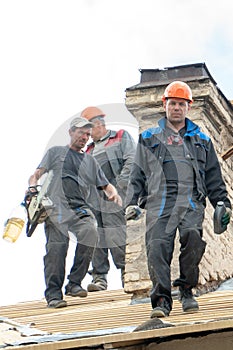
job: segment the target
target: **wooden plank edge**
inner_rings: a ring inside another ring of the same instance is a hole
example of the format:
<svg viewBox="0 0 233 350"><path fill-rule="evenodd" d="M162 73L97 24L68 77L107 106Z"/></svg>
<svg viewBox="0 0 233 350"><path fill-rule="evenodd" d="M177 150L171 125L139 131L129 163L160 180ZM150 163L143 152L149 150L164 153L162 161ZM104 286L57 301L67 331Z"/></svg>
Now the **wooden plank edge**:
<svg viewBox="0 0 233 350"><path fill-rule="evenodd" d="M103 344L112 344L112 347L131 345L136 344L143 343L147 339L153 339L163 337L167 337L179 335L198 333L209 331L215 331L231 329L233 328L233 318L228 320L214 321L213 322L193 324L188 324L177 326L146 331L135 332L115 334L103 336L89 337L78 339L74 339L64 340L53 342L49 342L37 344L22 345L13 347L14 350L54 350L69 349L73 348L77 349L89 346L99 346ZM8 347L3 348L5 349L12 349L12 346Z"/></svg>

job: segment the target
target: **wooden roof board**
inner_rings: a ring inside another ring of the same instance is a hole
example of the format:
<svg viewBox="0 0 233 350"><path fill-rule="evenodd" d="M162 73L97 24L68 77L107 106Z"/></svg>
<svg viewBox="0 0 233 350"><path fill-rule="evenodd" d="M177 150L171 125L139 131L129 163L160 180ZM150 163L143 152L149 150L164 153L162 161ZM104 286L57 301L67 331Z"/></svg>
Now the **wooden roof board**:
<svg viewBox="0 0 233 350"><path fill-rule="evenodd" d="M31 324L42 333L36 337L18 337L16 341L13 336L11 344L16 350L19 344L24 342L33 340L39 344L25 345L25 349L56 349L89 346L107 343L127 343L142 342L146 339L172 335L183 334L233 328L233 291L222 291L205 294L198 298L200 308L199 312L191 314L182 312L181 305L178 300L174 300L173 309L170 316L161 320L166 323L170 323L173 327L136 332L132 332L133 329L150 319L151 306L150 303L131 304L131 295L123 292L123 290L116 291L106 291L90 293L87 298L78 298L66 297L68 304L68 308L58 309L48 309L44 300L38 301L21 303L14 305L0 307L0 316L10 319L17 323L25 326ZM5 345L3 337L8 332L0 330L0 347ZM108 334L108 332L114 332L115 329L117 334ZM98 335L98 331L107 334ZM6 342L10 343L9 336ZM45 338L47 333L50 338ZM84 337L82 332L86 332ZM119 330L123 333L117 333ZM47 339L46 343L42 342ZM22 349L22 345L18 348ZM93 335L95 331L97 334Z"/></svg>
<svg viewBox="0 0 233 350"><path fill-rule="evenodd" d="M226 150L226 151L222 153L221 158L222 156L223 160L227 160L229 158L233 155L233 144L231 147Z"/></svg>

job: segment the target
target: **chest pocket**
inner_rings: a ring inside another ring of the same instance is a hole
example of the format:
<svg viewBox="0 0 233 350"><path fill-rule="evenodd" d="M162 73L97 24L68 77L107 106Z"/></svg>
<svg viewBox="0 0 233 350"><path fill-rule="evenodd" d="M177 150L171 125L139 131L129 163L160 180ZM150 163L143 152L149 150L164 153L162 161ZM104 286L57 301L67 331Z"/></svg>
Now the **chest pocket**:
<svg viewBox="0 0 233 350"><path fill-rule="evenodd" d="M194 147L195 147L196 158L198 162L201 162L199 163L205 164L206 162L206 146L203 144L199 143L195 143Z"/></svg>
<svg viewBox="0 0 233 350"><path fill-rule="evenodd" d="M152 146L145 148L144 151L143 167L142 169L147 179L148 185L148 192L154 192L157 187L158 190L158 187L161 182L164 178L163 169L162 158L161 153L161 149L160 145L157 143Z"/></svg>

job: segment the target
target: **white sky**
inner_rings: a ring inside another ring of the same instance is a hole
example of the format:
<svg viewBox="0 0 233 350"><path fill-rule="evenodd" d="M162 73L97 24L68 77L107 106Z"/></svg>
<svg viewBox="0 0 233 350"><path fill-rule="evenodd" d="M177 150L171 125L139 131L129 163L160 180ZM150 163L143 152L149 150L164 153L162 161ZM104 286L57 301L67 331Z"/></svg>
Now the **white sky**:
<svg viewBox="0 0 233 350"><path fill-rule="evenodd" d="M229 0L223 0L216 3L211 0L157 0L30 0L0 0L0 33L1 53L0 57L1 135L0 140L2 159L2 173L0 185L1 201L0 223L2 227L12 208L22 200L27 186L27 180L39 162L55 131L74 115L89 105L111 106L115 104L124 104L126 88L140 82L140 68L161 68L184 64L205 62L211 74L226 97L233 100L233 28L232 24L233 2ZM0 305L14 303L20 301L43 298L44 287L43 270L44 240L42 225L30 239L22 235L14 245L0 240L1 289L0 294ZM110 277L110 288L120 288L120 278ZM126 127L133 125L134 120L130 116L126 125L120 117L120 123ZM71 248L67 263L67 274L73 257ZM115 276L116 271L112 268L111 276Z"/></svg>

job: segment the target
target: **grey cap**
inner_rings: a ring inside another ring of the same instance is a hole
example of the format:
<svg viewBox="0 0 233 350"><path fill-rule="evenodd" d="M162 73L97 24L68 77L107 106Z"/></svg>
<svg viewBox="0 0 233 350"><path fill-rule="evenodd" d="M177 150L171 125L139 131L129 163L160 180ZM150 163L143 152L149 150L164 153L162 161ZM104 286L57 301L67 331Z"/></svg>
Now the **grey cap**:
<svg viewBox="0 0 233 350"><path fill-rule="evenodd" d="M81 117L76 117L71 121L70 126L70 128L75 127L79 128L83 127L87 127L91 128L93 125L93 123L92 123L86 119Z"/></svg>

